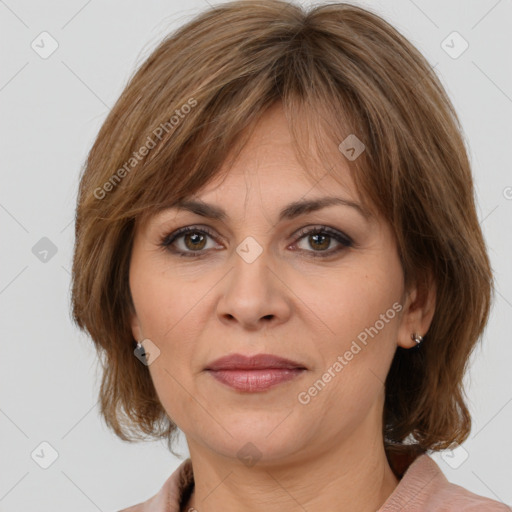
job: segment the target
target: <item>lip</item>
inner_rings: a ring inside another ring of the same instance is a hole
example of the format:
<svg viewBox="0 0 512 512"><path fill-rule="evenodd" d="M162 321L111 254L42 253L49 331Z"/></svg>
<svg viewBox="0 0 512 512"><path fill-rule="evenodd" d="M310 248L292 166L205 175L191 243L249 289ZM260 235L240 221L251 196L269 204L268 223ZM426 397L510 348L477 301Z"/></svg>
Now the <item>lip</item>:
<svg viewBox="0 0 512 512"><path fill-rule="evenodd" d="M269 354L259 354L251 356L246 356L242 354L231 354L215 360L206 366L205 370L219 371L220 370L251 370L274 369L307 369L304 365L298 362L285 358Z"/></svg>
<svg viewBox="0 0 512 512"><path fill-rule="evenodd" d="M296 378L307 370L305 366L295 361L270 354L260 354L253 356L245 356L241 354L232 354L216 360L208 365L205 370L218 381L236 390L244 392L260 392Z"/></svg>

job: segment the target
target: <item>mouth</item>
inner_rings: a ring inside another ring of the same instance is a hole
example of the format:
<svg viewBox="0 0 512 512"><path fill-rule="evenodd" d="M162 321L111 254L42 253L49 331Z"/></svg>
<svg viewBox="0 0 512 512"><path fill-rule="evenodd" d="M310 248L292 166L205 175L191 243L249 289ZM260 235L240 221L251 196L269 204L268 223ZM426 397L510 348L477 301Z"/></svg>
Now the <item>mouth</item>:
<svg viewBox="0 0 512 512"><path fill-rule="evenodd" d="M219 359L208 365L205 369L211 376L221 383L238 391L245 392L260 392L297 378L308 369L301 363L269 354L260 354L253 356L246 356L239 354L232 354Z"/></svg>

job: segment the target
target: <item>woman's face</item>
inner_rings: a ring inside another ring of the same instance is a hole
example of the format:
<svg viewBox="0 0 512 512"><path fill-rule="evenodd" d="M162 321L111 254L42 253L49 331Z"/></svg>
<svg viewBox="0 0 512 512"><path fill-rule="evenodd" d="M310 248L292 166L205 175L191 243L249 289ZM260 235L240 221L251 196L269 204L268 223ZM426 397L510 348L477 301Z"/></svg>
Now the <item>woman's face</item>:
<svg viewBox="0 0 512 512"><path fill-rule="evenodd" d="M419 327L413 312L409 313L411 296L405 293L402 269L390 227L379 218L364 216L343 155L338 151L340 180L335 180L318 167L316 181L307 176L296 160L282 109L274 108L264 116L237 161L223 180L212 182L192 198L225 211L225 219L208 218L184 209L172 208L161 212L137 228L131 261L129 281L136 313L131 324L136 340L149 339L161 352L148 367L160 400L169 416L186 435L190 447L200 447L228 457L260 457L264 460L295 460L349 441L352 446L382 440L381 422L385 379L398 343L406 348L415 345L409 335ZM205 370L215 359L235 353L245 355L270 354L293 360L306 369L220 373L233 381L245 383L286 376L291 377L266 388L235 388L215 377L215 372ZM295 216L292 209L280 220L280 212L296 201L314 201L321 198L341 198L347 201ZM185 226L194 229L173 239L169 236ZM157 353L147 344L147 352ZM160 245L167 236L167 246Z"/></svg>

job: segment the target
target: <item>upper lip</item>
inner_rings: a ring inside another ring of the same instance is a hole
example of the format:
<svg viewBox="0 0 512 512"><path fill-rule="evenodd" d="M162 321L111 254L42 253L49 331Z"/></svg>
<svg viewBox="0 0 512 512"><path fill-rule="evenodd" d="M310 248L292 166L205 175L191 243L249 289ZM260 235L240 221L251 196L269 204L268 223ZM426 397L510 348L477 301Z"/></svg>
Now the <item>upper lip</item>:
<svg viewBox="0 0 512 512"><path fill-rule="evenodd" d="M273 368L282 369L307 369L304 365L295 361L285 358L270 354L259 354L251 356L246 356L242 354L231 354L215 360L207 365L205 369L214 371L221 370L244 370L267 369Z"/></svg>

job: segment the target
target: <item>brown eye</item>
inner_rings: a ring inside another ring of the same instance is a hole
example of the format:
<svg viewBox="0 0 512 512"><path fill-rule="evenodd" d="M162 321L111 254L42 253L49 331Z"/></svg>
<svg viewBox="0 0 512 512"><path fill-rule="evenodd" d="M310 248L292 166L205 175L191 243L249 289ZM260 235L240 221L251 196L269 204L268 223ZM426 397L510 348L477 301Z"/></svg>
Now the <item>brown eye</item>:
<svg viewBox="0 0 512 512"><path fill-rule="evenodd" d="M302 230L299 234L298 242L303 239L307 239L308 246L315 250L304 249L300 249L309 253L314 257L324 257L331 256L353 245L353 241L346 235L325 226ZM331 245L332 239L340 245L337 249L332 250L328 250Z"/></svg>
<svg viewBox="0 0 512 512"><path fill-rule="evenodd" d="M329 235L324 234L320 233L315 233L308 236L308 240L311 246L317 248L321 250L326 250L329 246L332 239Z"/></svg>
<svg viewBox="0 0 512 512"><path fill-rule="evenodd" d="M190 226L181 229L164 237L160 244L160 245L168 250L181 256L193 256L198 257L203 255L198 253L206 253L205 247L206 247L208 238L213 238L215 235L205 228L200 229L194 226ZM176 243L182 241L181 247L175 247Z"/></svg>
<svg viewBox="0 0 512 512"><path fill-rule="evenodd" d="M296 244L303 239L307 239L308 248L301 248L300 251L308 254L308 256L317 257L328 257L338 253L347 248L353 246L353 241L346 235L341 232L332 229L326 226L322 226L313 228L304 229L298 234L298 238ZM209 238L215 240L214 234L206 228L200 228L193 226L189 226L178 230L164 237L161 241L160 245L174 254L185 257L193 257L197 258L205 256L209 251L207 246ZM329 250L333 241L338 244L337 248Z"/></svg>
<svg viewBox="0 0 512 512"><path fill-rule="evenodd" d="M200 250L204 248L205 244L205 237L203 233L197 232L190 233L186 233L183 237L184 242L187 248L191 250Z"/></svg>

